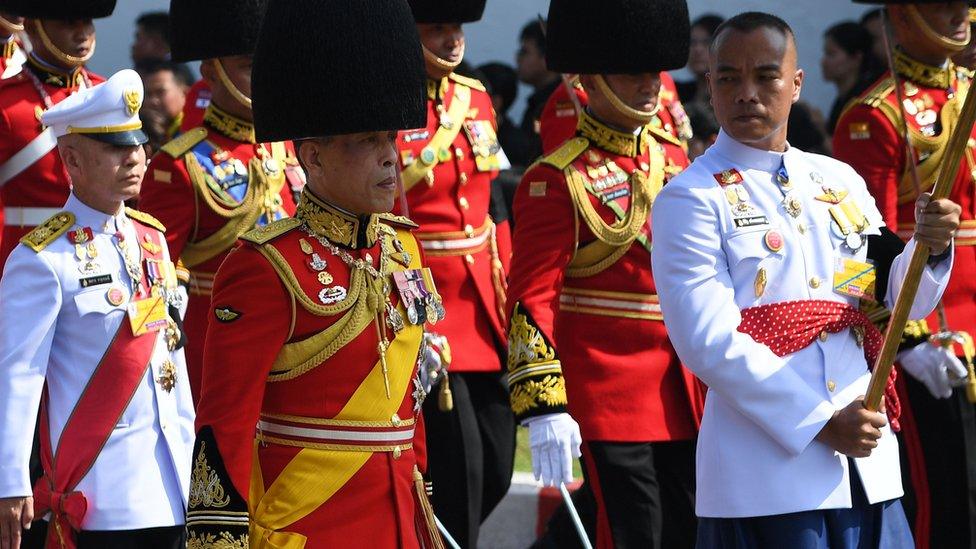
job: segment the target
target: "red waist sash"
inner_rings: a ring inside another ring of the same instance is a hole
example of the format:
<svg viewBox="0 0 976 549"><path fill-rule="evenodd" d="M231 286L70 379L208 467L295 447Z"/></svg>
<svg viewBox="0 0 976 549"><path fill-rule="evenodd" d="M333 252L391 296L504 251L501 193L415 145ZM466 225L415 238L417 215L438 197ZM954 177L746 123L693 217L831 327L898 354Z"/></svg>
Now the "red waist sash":
<svg viewBox="0 0 976 549"><path fill-rule="evenodd" d="M737 330L749 335L759 343L766 345L774 354L781 357L808 347L823 332L836 333L849 328L860 327L864 332L863 349L869 368L873 368L883 343L882 335L864 313L849 304L830 300L796 300L750 307L741 311L742 320ZM893 430L899 431L900 404L894 386L896 372L893 367L885 388L885 401L887 414Z"/></svg>

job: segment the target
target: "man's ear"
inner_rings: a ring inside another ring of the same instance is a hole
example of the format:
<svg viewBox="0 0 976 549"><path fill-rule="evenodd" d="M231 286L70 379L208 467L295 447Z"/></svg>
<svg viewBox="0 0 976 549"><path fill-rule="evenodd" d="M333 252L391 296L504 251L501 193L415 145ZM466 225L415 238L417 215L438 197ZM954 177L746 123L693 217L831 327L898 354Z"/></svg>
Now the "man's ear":
<svg viewBox="0 0 976 549"><path fill-rule="evenodd" d="M794 87L792 99L792 103L796 103L800 98L802 88L802 84L804 79L805 74L802 69L797 69L793 81Z"/></svg>
<svg viewBox="0 0 976 549"><path fill-rule="evenodd" d="M323 173L324 168L318 142L314 140L304 140L299 143L298 150L298 156L302 166L308 175L317 175Z"/></svg>
<svg viewBox="0 0 976 549"><path fill-rule="evenodd" d="M206 59L201 62L200 71L202 79L209 84L211 88L217 81L217 77L213 59Z"/></svg>

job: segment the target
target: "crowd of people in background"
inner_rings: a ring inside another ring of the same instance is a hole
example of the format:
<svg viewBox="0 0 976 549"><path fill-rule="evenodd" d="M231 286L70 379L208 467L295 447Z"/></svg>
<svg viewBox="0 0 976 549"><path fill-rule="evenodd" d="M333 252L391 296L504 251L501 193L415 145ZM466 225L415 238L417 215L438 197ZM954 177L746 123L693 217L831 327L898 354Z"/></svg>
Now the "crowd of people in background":
<svg viewBox="0 0 976 549"><path fill-rule="evenodd" d="M520 30L514 65L501 61L492 61L475 67L465 62L457 72L480 79L489 88L498 122L497 136L514 173L499 180L504 188L506 180L515 186L522 172L543 153L539 134L539 119L546 101L559 86L568 85L561 75L546 69L546 35L543 21L532 20ZM789 141L801 149L822 154L831 154L830 138L845 105L877 80L885 70L885 41L879 8L865 13L859 21L848 20L835 23L824 32L819 76L837 89L828 113L802 100L791 113ZM131 55L134 68L142 77L146 91L146 105L140 113L154 151L177 131L187 94L197 79L194 71L187 65L170 61L169 36L169 15L165 12L148 12L138 17ZM676 82L678 92L695 134L689 142L688 156L693 160L715 141L719 130L710 105L707 79L708 53L714 31L725 20L720 14L706 13L693 20L687 71L691 79ZM976 66L976 46L970 46L953 60L958 64L971 69ZM514 121L510 111L519 100L520 83L529 88L521 118Z"/></svg>

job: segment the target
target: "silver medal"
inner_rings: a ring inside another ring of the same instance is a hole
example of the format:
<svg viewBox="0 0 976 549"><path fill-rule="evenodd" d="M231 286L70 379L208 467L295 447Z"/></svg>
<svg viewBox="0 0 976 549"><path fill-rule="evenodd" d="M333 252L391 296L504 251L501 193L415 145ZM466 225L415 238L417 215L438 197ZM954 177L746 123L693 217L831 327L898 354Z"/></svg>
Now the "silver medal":
<svg viewBox="0 0 976 549"><path fill-rule="evenodd" d="M863 244L863 238L860 233L852 232L847 235L845 240L846 244L850 249L855 251L859 249Z"/></svg>

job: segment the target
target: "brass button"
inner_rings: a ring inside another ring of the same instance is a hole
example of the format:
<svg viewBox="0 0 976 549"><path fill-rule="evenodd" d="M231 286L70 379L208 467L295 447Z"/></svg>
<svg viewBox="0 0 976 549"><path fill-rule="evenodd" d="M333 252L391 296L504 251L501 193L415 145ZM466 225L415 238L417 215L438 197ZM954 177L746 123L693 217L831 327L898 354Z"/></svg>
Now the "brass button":
<svg viewBox="0 0 976 549"><path fill-rule="evenodd" d="M474 229L472 225L468 224L464 226L464 233L468 238L472 238L474 235Z"/></svg>
<svg viewBox="0 0 976 549"><path fill-rule="evenodd" d="M466 262L469 264L473 264L475 261L474 257L470 254L466 254L464 257Z"/></svg>
<svg viewBox="0 0 976 549"><path fill-rule="evenodd" d="M402 454L402 450L401 450L400 446L394 446L392 453L393 458L396 460L400 458Z"/></svg>
<svg viewBox="0 0 976 549"><path fill-rule="evenodd" d="M458 147L456 148L455 149L455 154L458 159L460 159L464 158L464 152L462 148Z"/></svg>
<svg viewBox="0 0 976 549"><path fill-rule="evenodd" d="M836 388L836 383L831 380L827 382L827 387L830 392L833 392Z"/></svg>
<svg viewBox="0 0 976 549"><path fill-rule="evenodd" d="M797 225L797 228L800 234L806 234L807 230L807 229L806 225L801 223Z"/></svg>
<svg viewBox="0 0 976 549"><path fill-rule="evenodd" d="M393 414L391 418L391 422L394 427L398 427L401 425L402 421L398 414Z"/></svg>
<svg viewBox="0 0 976 549"><path fill-rule="evenodd" d="M459 180L462 185L466 184L468 180L468 175L465 173L461 173L459 177Z"/></svg>
<svg viewBox="0 0 976 549"><path fill-rule="evenodd" d="M821 284L821 280L819 277L815 276L810 278L809 284L811 288L815 289L819 288Z"/></svg>
<svg viewBox="0 0 976 549"><path fill-rule="evenodd" d="M818 336L820 341L822 342L826 342L828 338L828 334L826 331L822 331Z"/></svg>
<svg viewBox="0 0 976 549"><path fill-rule="evenodd" d="M470 207L469 201L464 197L460 197L459 200L459 204L462 209L468 210Z"/></svg>
<svg viewBox="0 0 976 549"><path fill-rule="evenodd" d="M640 169L643 171L648 171L650 166L649 165L647 162L641 162L640 165Z"/></svg>

